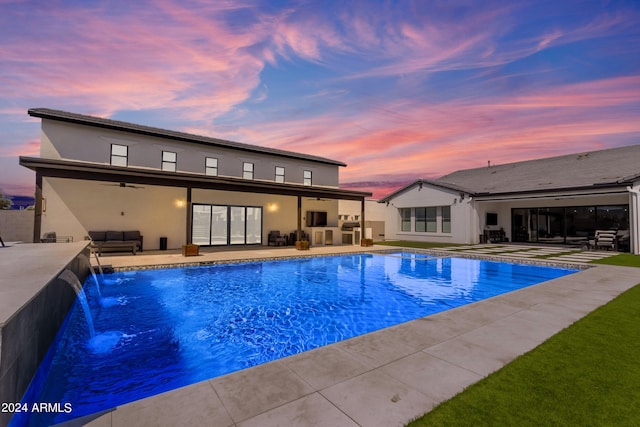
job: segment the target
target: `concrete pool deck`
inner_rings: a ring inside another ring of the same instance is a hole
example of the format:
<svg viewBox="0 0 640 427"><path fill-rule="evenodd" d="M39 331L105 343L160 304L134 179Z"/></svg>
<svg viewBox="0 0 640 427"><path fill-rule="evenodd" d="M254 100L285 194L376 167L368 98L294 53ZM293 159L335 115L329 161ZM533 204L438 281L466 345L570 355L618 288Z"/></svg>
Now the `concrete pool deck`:
<svg viewBox="0 0 640 427"><path fill-rule="evenodd" d="M334 344L137 401L66 424L71 425L109 426L150 425L275 426L289 425L308 426L384 426L403 425L540 344L548 338L640 282L640 269L599 265L574 274L465 306L353 338ZM301 252L289 248L265 249L248 251L207 253L197 257L199 262L210 262L300 256ZM147 265L183 264L188 258L169 253L160 255L106 256L100 262L119 268ZM308 255L394 249L388 246L368 248L337 246L312 249ZM491 254L503 258L506 253Z"/></svg>

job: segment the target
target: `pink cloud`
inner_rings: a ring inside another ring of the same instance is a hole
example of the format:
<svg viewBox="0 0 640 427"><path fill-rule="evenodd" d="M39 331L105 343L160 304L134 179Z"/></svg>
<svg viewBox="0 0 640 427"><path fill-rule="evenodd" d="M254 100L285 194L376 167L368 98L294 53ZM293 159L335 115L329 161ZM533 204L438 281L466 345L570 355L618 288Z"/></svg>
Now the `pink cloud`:
<svg viewBox="0 0 640 427"><path fill-rule="evenodd" d="M0 156L5 157L32 156L38 156L40 153L40 139L35 139L24 143L18 146L6 146L0 147Z"/></svg>
<svg viewBox="0 0 640 427"><path fill-rule="evenodd" d="M23 108L4 107L11 123L28 121L25 114L27 107L46 106L108 117L125 110L140 110L184 124L182 130L324 156L346 161L350 166L341 172L342 182L359 183L405 182L407 176L436 177L456 169L485 165L487 160L505 162L603 147L609 137L639 134L637 107L640 96L640 76L632 75L543 88L544 73L554 71L552 65L542 69L522 69L489 81L494 66L513 62L550 48L609 35L638 22L637 12L599 13L595 18L558 28L552 27L509 38L521 23L522 5L491 6L467 13L446 3L404 2L400 8L387 3L375 9L367 2L351 2L343 7L258 8L253 1L157 1L150 7L144 2L130 2L115 14L108 3L88 3L75 7L50 4L22 13L27 37L22 29L0 46L3 96ZM264 67L283 68L296 61L333 71L328 85L314 77L293 76L318 89L279 100L263 80ZM435 83L420 92L412 90L432 78L436 71L477 70L471 77L484 85L470 95L443 94ZM486 89L508 84L518 72L520 77L537 77L535 85L523 87L506 94ZM30 133L25 144L14 142L2 151L8 155L35 153L36 146ZM388 75L395 79L392 89L376 86ZM252 109L270 102L270 110ZM300 114L289 114L297 106Z"/></svg>
<svg viewBox="0 0 640 427"><path fill-rule="evenodd" d="M141 9L122 13L117 19L105 19L103 11L80 8L48 11L48 19L68 23L64 31L54 36L45 33L29 38L25 38L14 44L6 43L0 47L3 62L17 64L7 78L13 83L7 86L7 96L19 98L26 89L52 100L65 99L67 103L82 104L105 115L120 110L165 108L188 117L205 116L209 119L229 111L236 105L250 98L252 90L258 86L263 63L245 50L266 35L253 33L252 27L241 32L229 30L219 14L229 9L203 3L200 8L184 7L161 1L160 15L156 8L152 17ZM40 37L48 37L44 46Z"/></svg>
<svg viewBox="0 0 640 427"><path fill-rule="evenodd" d="M341 171L341 181L355 185L362 181L371 183L394 176L408 176L434 178L459 169L485 166L488 160L496 164L605 148L613 137L640 134L640 122L632 105L637 104L640 76L628 76L540 89L536 88L514 95L495 95L484 99L447 101L437 104L424 100L380 100L377 105L362 105L358 113L343 115L339 110L315 116L311 119L284 120L255 126L251 131L245 130L242 138L261 144L343 160L349 165Z"/></svg>

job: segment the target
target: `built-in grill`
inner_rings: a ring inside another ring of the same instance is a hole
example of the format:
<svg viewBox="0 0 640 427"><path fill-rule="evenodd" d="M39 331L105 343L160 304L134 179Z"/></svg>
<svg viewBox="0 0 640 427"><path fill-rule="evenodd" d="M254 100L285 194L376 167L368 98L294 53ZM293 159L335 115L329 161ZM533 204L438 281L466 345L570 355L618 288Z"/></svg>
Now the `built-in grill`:
<svg viewBox="0 0 640 427"><path fill-rule="evenodd" d="M357 228L359 229L362 225L358 222L344 222L341 227L342 235L342 244L351 244L358 243L360 239L360 235L359 231L353 231Z"/></svg>
<svg viewBox="0 0 640 427"><path fill-rule="evenodd" d="M362 225L358 222L345 222L342 224L341 231L353 231L354 228L358 228Z"/></svg>

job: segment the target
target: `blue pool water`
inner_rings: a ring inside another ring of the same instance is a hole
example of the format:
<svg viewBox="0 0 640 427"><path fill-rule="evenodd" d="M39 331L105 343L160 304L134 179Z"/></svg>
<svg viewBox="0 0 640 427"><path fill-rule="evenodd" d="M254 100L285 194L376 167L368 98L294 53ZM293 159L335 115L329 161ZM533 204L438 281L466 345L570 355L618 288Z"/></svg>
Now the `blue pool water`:
<svg viewBox="0 0 640 427"><path fill-rule="evenodd" d="M77 300L23 400L28 406L35 402L59 403L62 410L55 414L48 413L14 417L12 425L49 425L107 409L138 399L335 342L569 274L576 270L456 258L433 258L426 254L398 253L382 255L364 254L172 269L138 271L112 274L99 279L99 286L89 277L84 287L95 334L91 336L87 315Z"/></svg>

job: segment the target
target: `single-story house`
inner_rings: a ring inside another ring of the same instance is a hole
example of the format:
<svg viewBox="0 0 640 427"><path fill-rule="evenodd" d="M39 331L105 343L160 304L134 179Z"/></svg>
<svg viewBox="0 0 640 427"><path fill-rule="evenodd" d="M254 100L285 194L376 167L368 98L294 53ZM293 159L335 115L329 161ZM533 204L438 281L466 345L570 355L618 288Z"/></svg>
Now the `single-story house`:
<svg viewBox="0 0 640 427"><path fill-rule="evenodd" d="M20 164L36 172L34 242L38 242L47 231L82 241L92 231L139 231L144 238L144 249L179 248L188 242L205 246L224 245L267 245L271 231L279 231L289 244L304 232L316 244L333 244L342 242L338 219L338 201L345 200L360 202L361 210L359 222L365 222L365 199L372 193L339 189L339 168L347 166L343 162L311 155L235 142L108 119L43 108L28 110L29 115L42 119L40 157L20 157Z"/></svg>
<svg viewBox="0 0 640 427"><path fill-rule="evenodd" d="M640 144L622 147L499 165L489 164L485 167L457 171L434 180L419 179L379 200L386 205L385 234L387 239L394 239L472 244L488 241L495 242L499 241L566 244L584 246L591 242L597 230L616 230L619 250L640 254Z"/></svg>

